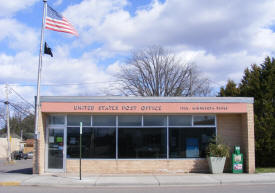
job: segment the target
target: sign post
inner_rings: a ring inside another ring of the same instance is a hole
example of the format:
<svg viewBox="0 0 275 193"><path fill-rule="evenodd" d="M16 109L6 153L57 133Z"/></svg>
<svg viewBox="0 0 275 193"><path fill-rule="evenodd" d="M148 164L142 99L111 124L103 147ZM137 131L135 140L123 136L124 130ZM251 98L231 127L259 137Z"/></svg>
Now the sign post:
<svg viewBox="0 0 275 193"><path fill-rule="evenodd" d="M81 164L82 152L82 122L80 122L80 139L79 143L80 147L80 155L79 153L80 157L80 164L79 162L80 166L80 168L79 166L80 170L79 168L80 176L80 181L82 179L81 174Z"/></svg>

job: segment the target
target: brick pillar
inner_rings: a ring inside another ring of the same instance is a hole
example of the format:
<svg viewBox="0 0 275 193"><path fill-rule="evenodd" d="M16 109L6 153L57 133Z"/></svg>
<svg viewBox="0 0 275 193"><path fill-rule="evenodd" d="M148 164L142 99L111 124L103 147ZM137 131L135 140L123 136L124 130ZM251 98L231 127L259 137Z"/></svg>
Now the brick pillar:
<svg viewBox="0 0 275 193"><path fill-rule="evenodd" d="M39 140L35 140L34 146L33 157L33 161L32 159L33 165L33 174L39 174Z"/></svg>
<svg viewBox="0 0 275 193"><path fill-rule="evenodd" d="M45 133L46 119L45 115L42 115L41 111L40 113L38 123L39 121L38 128L38 134L39 132L38 138L39 139L35 140L34 149L33 166L33 173L36 174L40 174L44 172L44 166L45 142ZM43 118L41 117L43 116Z"/></svg>
<svg viewBox="0 0 275 193"><path fill-rule="evenodd" d="M243 147L245 170L246 172L250 173L254 173L255 171L255 145L254 126L254 117L253 104L247 104L247 113L242 115L242 119Z"/></svg>

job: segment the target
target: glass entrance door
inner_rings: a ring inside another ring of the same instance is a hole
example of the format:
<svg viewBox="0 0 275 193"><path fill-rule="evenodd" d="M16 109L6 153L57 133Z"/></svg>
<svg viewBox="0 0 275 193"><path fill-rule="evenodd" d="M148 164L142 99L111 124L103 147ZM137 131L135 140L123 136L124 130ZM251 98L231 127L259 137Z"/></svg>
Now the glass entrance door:
<svg viewBox="0 0 275 193"><path fill-rule="evenodd" d="M64 138L64 129L59 129L49 128L48 143L48 169L63 169L63 164Z"/></svg>

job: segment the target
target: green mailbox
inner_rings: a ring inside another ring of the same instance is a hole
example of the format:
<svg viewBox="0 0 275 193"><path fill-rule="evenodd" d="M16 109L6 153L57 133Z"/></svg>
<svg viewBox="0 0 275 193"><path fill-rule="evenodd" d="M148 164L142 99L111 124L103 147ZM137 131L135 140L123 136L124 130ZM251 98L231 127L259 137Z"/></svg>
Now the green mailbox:
<svg viewBox="0 0 275 193"><path fill-rule="evenodd" d="M234 153L232 155L232 167L233 173L243 173L243 154L240 153L240 146L235 146L234 149Z"/></svg>

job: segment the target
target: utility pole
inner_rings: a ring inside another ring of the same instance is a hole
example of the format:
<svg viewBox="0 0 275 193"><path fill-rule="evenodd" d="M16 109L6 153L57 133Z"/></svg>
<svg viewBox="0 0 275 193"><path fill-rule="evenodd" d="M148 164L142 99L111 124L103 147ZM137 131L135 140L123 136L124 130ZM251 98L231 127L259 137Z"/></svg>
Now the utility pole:
<svg viewBox="0 0 275 193"><path fill-rule="evenodd" d="M37 87L36 105L35 110L35 139L38 140L39 140L40 135L39 137L38 125L39 117L40 99L40 84L41 80L42 62L42 53L43 47L44 35L45 23L47 12L47 0L43 0L44 4L43 13L42 23L41 34L40 48L39 61L38 70Z"/></svg>
<svg viewBox="0 0 275 193"><path fill-rule="evenodd" d="M192 85L193 87L192 83L193 85L192 74L192 67L190 70L190 94L191 98L193 94L192 91Z"/></svg>
<svg viewBox="0 0 275 193"><path fill-rule="evenodd" d="M8 151L8 161L11 162L11 141L10 132L9 117L10 116L9 107L8 95L9 93L8 84L6 84L6 103L5 101L6 107L6 119L7 131L7 135Z"/></svg>
<svg viewBox="0 0 275 193"><path fill-rule="evenodd" d="M80 157L79 162L80 160L79 165L80 163L79 168L79 172L80 180L82 180L82 169L81 165L82 155L82 122L80 122L80 144L79 142L80 146L80 154L78 155L80 155L79 159Z"/></svg>

